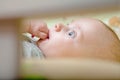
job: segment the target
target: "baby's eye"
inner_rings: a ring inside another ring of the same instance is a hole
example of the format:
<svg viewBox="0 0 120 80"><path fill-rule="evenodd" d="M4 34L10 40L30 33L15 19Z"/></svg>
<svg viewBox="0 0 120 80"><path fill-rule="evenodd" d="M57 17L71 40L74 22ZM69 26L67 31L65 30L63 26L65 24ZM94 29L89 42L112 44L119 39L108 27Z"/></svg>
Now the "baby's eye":
<svg viewBox="0 0 120 80"><path fill-rule="evenodd" d="M73 30L69 30L71 31L67 31L69 32L67 33L69 37L74 38L75 36L75 31Z"/></svg>

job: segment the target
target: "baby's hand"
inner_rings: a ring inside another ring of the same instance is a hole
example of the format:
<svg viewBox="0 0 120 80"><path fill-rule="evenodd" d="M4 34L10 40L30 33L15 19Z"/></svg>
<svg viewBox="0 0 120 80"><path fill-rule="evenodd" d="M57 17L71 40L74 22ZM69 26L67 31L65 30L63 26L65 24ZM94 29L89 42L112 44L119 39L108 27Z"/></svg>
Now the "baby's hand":
<svg viewBox="0 0 120 80"><path fill-rule="evenodd" d="M42 21L30 21L29 26L28 32L35 36L40 38L41 39L46 39L48 36L48 31L49 31L46 23Z"/></svg>

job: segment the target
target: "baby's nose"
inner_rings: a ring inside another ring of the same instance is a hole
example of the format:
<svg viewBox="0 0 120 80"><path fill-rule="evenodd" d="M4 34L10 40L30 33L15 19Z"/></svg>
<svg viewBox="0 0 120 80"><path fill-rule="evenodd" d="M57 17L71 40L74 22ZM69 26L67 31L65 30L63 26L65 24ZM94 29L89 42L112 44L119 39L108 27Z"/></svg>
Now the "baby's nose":
<svg viewBox="0 0 120 80"><path fill-rule="evenodd" d="M58 32L62 30L65 26L63 24L59 23L60 24L56 24L55 27L55 31Z"/></svg>

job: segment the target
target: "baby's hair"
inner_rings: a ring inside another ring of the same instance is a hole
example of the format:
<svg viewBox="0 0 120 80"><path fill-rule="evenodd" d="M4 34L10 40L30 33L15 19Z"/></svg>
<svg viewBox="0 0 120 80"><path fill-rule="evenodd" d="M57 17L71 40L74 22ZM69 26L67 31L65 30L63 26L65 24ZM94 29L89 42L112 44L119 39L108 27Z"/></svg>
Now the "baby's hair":
<svg viewBox="0 0 120 80"><path fill-rule="evenodd" d="M113 55L114 53L115 58L116 56L116 61L119 62L120 62L120 41L118 37L114 31L107 25L101 21L100 21L104 26L105 24L105 28L111 33L112 39L110 51Z"/></svg>

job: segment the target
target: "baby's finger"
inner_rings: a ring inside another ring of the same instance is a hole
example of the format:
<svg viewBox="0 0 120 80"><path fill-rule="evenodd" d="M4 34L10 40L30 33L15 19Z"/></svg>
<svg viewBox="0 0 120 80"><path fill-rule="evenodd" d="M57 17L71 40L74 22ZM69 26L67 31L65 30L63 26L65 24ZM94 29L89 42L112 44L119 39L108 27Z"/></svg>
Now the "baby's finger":
<svg viewBox="0 0 120 80"><path fill-rule="evenodd" d="M48 33L49 30L46 23L41 23L39 30L42 32L47 33Z"/></svg>
<svg viewBox="0 0 120 80"><path fill-rule="evenodd" d="M41 39L46 39L47 38L47 34L42 32L39 32L37 36Z"/></svg>

